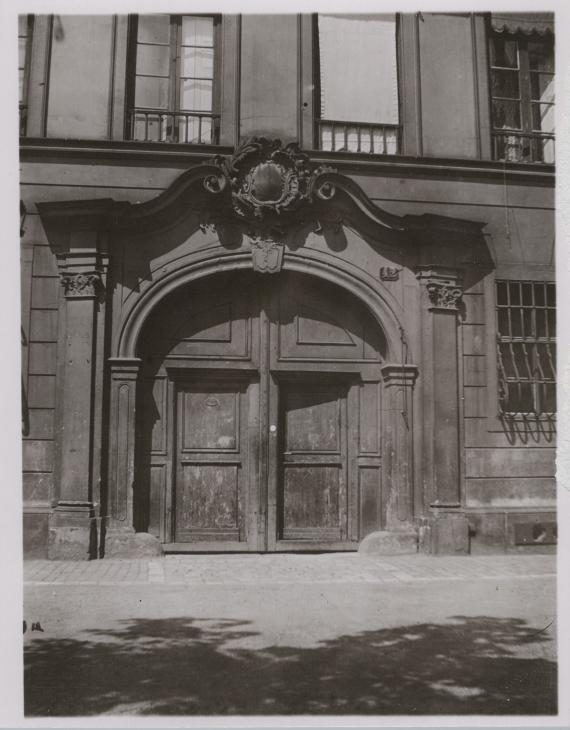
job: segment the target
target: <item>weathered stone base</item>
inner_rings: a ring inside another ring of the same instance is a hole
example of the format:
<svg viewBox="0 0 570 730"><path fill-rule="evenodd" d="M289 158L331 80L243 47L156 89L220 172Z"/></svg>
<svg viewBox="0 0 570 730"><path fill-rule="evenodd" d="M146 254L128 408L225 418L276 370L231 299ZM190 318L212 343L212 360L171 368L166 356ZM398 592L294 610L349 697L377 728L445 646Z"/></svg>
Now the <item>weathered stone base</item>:
<svg viewBox="0 0 570 730"><path fill-rule="evenodd" d="M125 558L123 559L150 557L162 555L162 548L161 544L157 538L147 533L139 532L126 528L107 527L102 530L100 546L100 557L109 558Z"/></svg>
<svg viewBox="0 0 570 730"><path fill-rule="evenodd" d="M89 560L96 557L96 532L95 523L79 526L50 526L49 533L48 558L54 560Z"/></svg>
<svg viewBox="0 0 570 730"><path fill-rule="evenodd" d="M92 503L88 502L72 501L60 501L51 514L49 521L48 558L56 560L89 560L97 557L97 522Z"/></svg>
<svg viewBox="0 0 570 730"><path fill-rule="evenodd" d="M377 531L369 534L362 540L359 546L358 552L363 555L372 556L410 554L416 553L418 549L418 537L416 531L402 532Z"/></svg>
<svg viewBox="0 0 570 730"><path fill-rule="evenodd" d="M463 555L469 553L469 526L467 518L463 512L457 511L433 510L432 514L420 523L419 534L419 550L423 553L438 555Z"/></svg>

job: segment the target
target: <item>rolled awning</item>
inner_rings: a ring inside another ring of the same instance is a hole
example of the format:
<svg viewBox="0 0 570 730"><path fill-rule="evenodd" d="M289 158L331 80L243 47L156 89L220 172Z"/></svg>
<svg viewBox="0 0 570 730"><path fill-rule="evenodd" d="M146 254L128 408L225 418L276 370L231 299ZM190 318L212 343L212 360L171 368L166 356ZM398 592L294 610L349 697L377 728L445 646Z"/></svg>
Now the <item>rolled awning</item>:
<svg viewBox="0 0 570 730"><path fill-rule="evenodd" d="M529 35L536 33L540 35L554 34L554 13L491 13L491 24L493 29L498 32L517 33L522 33Z"/></svg>

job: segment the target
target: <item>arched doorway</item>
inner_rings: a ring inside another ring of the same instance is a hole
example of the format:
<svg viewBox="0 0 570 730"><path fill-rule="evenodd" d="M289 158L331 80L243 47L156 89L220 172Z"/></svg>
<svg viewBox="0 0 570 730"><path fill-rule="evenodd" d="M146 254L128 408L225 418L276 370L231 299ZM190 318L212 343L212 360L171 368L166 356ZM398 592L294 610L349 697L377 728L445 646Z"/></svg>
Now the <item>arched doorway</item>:
<svg viewBox="0 0 570 730"><path fill-rule="evenodd" d="M213 276L180 288L165 297L148 317L138 339L138 356L142 359L137 388L137 434L135 456L134 520L136 529L156 535L167 549L204 551L351 550L370 532L384 527L385 515L381 479L381 370L388 346L379 325L362 303L338 286L308 275L292 272L269 277L242 270Z"/></svg>

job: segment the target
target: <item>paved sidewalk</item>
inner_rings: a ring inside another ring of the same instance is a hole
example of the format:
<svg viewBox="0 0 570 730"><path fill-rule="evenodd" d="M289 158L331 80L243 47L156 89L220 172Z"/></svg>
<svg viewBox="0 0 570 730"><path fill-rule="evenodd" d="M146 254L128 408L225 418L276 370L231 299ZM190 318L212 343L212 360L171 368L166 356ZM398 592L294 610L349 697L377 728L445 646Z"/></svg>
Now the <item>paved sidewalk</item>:
<svg viewBox="0 0 570 730"><path fill-rule="evenodd" d="M433 557L419 555L375 558L346 553L318 555L176 555L143 560L103 560L86 563L35 561L25 564L25 714L36 717L119 715L244 716L253 715L553 715L557 705L556 594L555 556L548 555Z"/></svg>
<svg viewBox="0 0 570 730"><path fill-rule="evenodd" d="M24 581L28 584L70 584L85 585L165 583L171 585L203 584L208 585L223 584L382 583L417 581L510 578L526 578L554 575L556 570L556 555L524 555L440 557L413 555L372 558L353 553L335 553L314 555L293 554L195 555L174 555L158 558L131 560L100 560L87 562L65 561L26 561L24 568Z"/></svg>

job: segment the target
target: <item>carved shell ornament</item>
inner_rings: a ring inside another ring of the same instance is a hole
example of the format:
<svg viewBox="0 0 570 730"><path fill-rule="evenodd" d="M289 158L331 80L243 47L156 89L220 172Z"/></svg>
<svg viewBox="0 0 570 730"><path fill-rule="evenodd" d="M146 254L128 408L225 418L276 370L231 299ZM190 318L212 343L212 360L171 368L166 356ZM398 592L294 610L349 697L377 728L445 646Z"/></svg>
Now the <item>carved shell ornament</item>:
<svg viewBox="0 0 570 730"><path fill-rule="evenodd" d="M255 137L240 146L232 156L228 158L217 156L213 162L220 168L220 175L209 175L204 181L205 188L212 193L222 193L229 187L231 191L232 208L235 214L242 219L262 221L278 218L286 218L288 213L295 212L312 201L314 194L326 201L334 194L334 187L328 182L324 183L322 192L316 183L318 177L330 169L322 167L312 169L307 155L301 152L297 143L290 143L284 146L281 141Z"/></svg>

